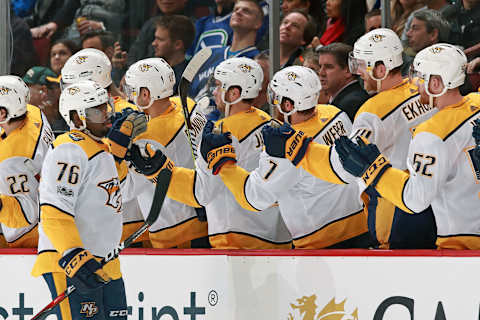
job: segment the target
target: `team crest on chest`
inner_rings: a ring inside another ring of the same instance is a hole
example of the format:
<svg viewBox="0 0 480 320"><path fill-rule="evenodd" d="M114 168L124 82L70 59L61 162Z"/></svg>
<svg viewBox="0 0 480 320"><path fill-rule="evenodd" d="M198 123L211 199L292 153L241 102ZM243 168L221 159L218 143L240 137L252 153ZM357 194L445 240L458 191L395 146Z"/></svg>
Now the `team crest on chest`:
<svg viewBox="0 0 480 320"><path fill-rule="evenodd" d="M120 183L118 178L112 178L110 180L98 183L97 186L98 186L107 192L107 200L105 204L106 205L116 209L116 210L118 214L121 210L122 204L122 198L120 190Z"/></svg>

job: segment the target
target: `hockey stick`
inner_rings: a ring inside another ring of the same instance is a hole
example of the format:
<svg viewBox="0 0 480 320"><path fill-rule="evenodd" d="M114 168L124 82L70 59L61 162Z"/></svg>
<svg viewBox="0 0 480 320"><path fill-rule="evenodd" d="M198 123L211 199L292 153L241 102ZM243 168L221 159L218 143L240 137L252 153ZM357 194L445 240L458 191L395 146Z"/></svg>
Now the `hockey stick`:
<svg viewBox="0 0 480 320"><path fill-rule="evenodd" d="M130 236L109 252L107 254L100 262L102 266L117 257L122 250L130 246L158 217L168 190L172 173L169 169L162 169L157 177L157 183L155 189L151 207L147 218L142 226ZM39 312L30 320L39 320L43 319L59 304L74 292L77 288L73 285L69 285L66 290L59 295Z"/></svg>
<svg viewBox="0 0 480 320"><path fill-rule="evenodd" d="M193 163L195 168L195 158L193 145L189 129L192 129L190 118L190 114L188 108L187 100L188 94L189 89L194 77L205 62L209 59L212 54L211 48L207 47L198 52L190 61L184 71L181 78L178 89L182 107L186 129L187 137L189 142L192 155Z"/></svg>

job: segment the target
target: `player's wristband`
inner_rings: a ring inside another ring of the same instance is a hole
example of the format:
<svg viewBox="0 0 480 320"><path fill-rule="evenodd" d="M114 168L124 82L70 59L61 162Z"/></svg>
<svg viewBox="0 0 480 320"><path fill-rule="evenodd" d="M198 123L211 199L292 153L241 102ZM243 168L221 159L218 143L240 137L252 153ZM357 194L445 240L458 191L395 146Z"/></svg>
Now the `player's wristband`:
<svg viewBox="0 0 480 320"><path fill-rule="evenodd" d="M381 176L391 165L389 161L384 155L380 154L379 154L377 158L375 160L363 174L362 179L367 186L371 185L374 187L378 182Z"/></svg>

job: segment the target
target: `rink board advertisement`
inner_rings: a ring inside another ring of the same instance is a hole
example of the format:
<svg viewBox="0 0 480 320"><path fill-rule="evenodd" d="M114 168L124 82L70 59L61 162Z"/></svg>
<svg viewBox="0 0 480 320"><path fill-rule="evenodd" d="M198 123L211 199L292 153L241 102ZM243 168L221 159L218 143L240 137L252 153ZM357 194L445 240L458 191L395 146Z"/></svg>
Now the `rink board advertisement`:
<svg viewBox="0 0 480 320"><path fill-rule="evenodd" d="M217 253L213 255L122 255L121 262L126 285L130 320L223 320L227 319L296 320L318 319L331 320L363 319L368 320L437 319L462 320L479 319L480 289L480 257L402 256L307 256L225 255ZM0 276L0 319L28 320L51 300L50 293L42 279L29 276L36 255L0 255L0 264L2 272Z"/></svg>

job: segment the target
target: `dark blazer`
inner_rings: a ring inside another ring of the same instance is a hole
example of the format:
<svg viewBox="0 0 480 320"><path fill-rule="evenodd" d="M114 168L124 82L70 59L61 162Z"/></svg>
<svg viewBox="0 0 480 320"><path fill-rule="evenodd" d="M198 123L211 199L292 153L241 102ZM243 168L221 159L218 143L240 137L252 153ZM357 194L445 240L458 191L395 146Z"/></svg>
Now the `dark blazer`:
<svg viewBox="0 0 480 320"><path fill-rule="evenodd" d="M335 97L330 104L335 106L347 113L347 114L352 121L353 122L355 115L357 111L360 107L369 97L368 93L363 89L358 81L356 81L351 83L341 90Z"/></svg>

